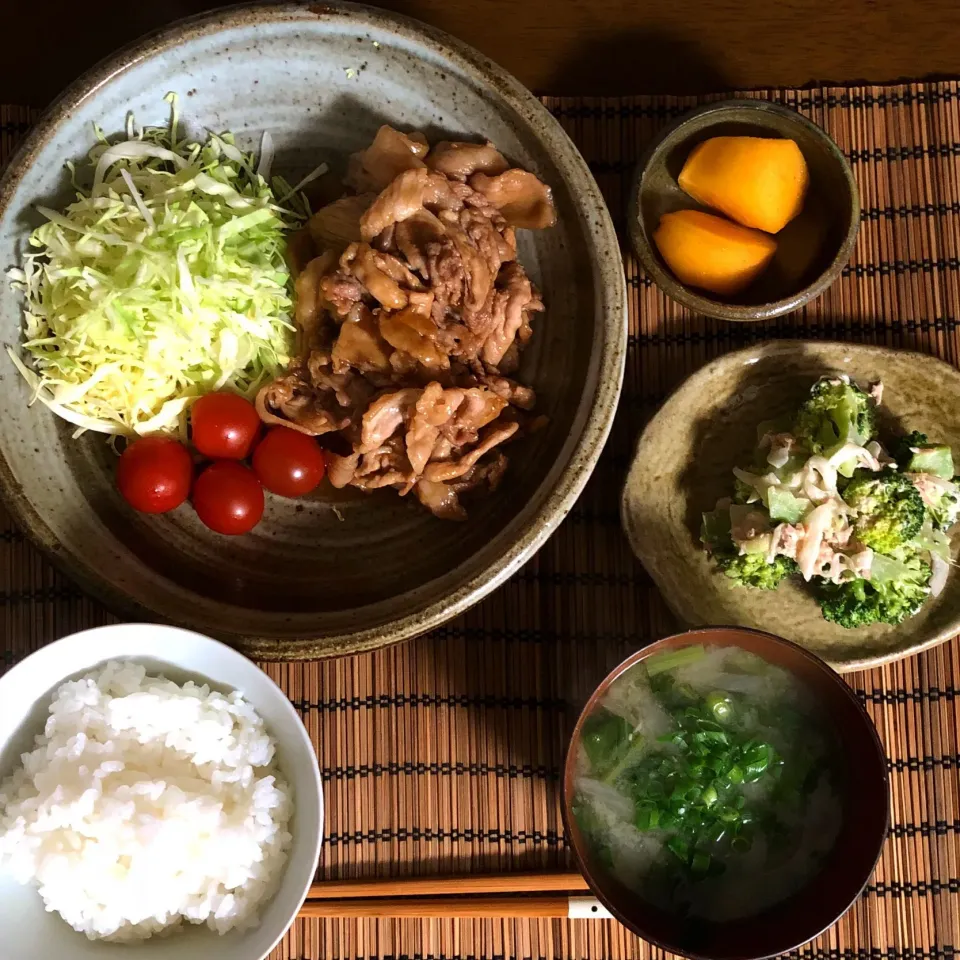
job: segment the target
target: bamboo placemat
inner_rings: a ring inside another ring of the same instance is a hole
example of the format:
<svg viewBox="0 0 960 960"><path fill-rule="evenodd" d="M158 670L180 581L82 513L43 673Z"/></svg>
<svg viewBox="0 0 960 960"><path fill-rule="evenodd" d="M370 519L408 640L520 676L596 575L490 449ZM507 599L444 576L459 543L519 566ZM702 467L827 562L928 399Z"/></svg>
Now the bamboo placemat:
<svg viewBox="0 0 960 960"><path fill-rule="evenodd" d="M794 106L827 129L851 160L862 193L863 223L855 257L840 281L817 302L787 318L756 325L734 325L695 317L663 298L628 255L626 265L630 304L630 345L623 399L609 445L587 490L561 529L522 571L485 603L430 637L379 653L330 662L263 666L296 703L317 745L326 793L327 833L319 871L328 877L540 868L570 863L558 810L558 778L575 707L609 666L674 626L653 587L619 532L618 492L634 436L674 384L715 355L768 337L825 337L877 342L931 352L957 364L960 345L960 96L957 83L756 93ZM795 955L809 960L925 960L954 957L960 940L960 779L958 773L960 650L956 641L914 659L850 677L881 732L890 760L894 825L876 874L863 897L837 925ZM285 960L454 960L539 960L647 958L658 953L611 921L311 921L299 921L275 954ZM0 636L6 665L59 635L109 621L109 615L51 569L4 516L0 516ZM693 99L635 97L619 99L551 99L546 102L589 160L620 226L631 168L655 130L697 102ZM34 115L20 107L0 107L0 161L27 129Z"/></svg>

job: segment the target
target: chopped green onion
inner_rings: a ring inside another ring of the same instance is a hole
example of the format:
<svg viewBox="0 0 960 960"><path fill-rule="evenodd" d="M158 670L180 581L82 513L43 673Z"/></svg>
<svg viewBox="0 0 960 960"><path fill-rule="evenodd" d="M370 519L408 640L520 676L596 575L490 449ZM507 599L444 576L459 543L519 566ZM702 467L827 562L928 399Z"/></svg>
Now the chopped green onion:
<svg viewBox="0 0 960 960"><path fill-rule="evenodd" d="M709 854L701 851L696 851L693 855L691 862L691 870L694 874L703 876L707 874L710 868L711 862L711 858Z"/></svg>
<svg viewBox="0 0 960 960"><path fill-rule="evenodd" d="M672 836L667 841L667 847L681 860L686 861L689 856L689 845L685 840L678 836Z"/></svg>
<svg viewBox="0 0 960 960"><path fill-rule="evenodd" d="M713 692L706 697L706 705L718 722L723 723L728 723L733 717L735 712L732 698L728 695L722 692Z"/></svg>
<svg viewBox="0 0 960 960"><path fill-rule="evenodd" d="M671 671L695 662L704 656L705 651L702 645L690 645L674 650L669 650L649 656L642 661L649 677L653 677L664 672Z"/></svg>
<svg viewBox="0 0 960 960"><path fill-rule="evenodd" d="M646 805L638 809L636 816L635 824L639 830L648 830L657 828L660 822L660 812L657 807L650 805Z"/></svg>

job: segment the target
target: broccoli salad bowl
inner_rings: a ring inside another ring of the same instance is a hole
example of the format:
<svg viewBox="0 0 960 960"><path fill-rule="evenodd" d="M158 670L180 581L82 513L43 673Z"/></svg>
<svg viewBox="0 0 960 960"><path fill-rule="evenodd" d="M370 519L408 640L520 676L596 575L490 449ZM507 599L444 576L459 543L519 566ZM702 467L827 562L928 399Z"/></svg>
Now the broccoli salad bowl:
<svg viewBox="0 0 960 960"><path fill-rule="evenodd" d="M842 671L880 665L938 644L960 630L960 577L954 569L960 529L960 371L929 356L881 347L825 342L772 341L721 357L689 377L671 396L641 434L624 489L620 513L628 539L676 616L690 626L725 624L761 629L800 643Z"/></svg>

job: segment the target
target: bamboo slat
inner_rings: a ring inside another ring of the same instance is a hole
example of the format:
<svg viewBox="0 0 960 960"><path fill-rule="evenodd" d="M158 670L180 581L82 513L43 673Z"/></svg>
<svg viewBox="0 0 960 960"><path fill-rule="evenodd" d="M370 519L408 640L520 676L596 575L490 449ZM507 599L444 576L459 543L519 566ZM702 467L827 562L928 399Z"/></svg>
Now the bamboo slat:
<svg viewBox="0 0 960 960"><path fill-rule="evenodd" d="M330 662L262 665L291 696L316 744L326 792L327 833L317 881L571 869L557 802L564 746L577 706L611 665L674 626L651 583L620 535L616 508L619 488L635 435L674 385L716 355L770 337L845 339L918 349L958 364L960 345L960 94L957 82L753 92L794 107L826 127L850 159L861 191L863 223L855 255L839 281L823 297L791 316L759 324L729 324L694 316L666 299L625 254L630 316L630 341L623 397L608 447L586 491L563 526L528 565L486 602L429 637L381 652ZM849 678L878 726L890 762L893 826L877 871L861 899L839 923L796 954L798 960L952 960L960 943L960 704L960 645L955 641L919 657ZM473 919L300 919L275 952L275 960L508 960L661 960L661 953L612 922L485 917ZM0 648L5 666L62 634L109 621L109 615L51 568L0 514ZM586 156L621 230L631 169L656 130L699 101L692 97L555 98L545 101ZM6 158L34 117L26 108L0 107L0 161Z"/></svg>

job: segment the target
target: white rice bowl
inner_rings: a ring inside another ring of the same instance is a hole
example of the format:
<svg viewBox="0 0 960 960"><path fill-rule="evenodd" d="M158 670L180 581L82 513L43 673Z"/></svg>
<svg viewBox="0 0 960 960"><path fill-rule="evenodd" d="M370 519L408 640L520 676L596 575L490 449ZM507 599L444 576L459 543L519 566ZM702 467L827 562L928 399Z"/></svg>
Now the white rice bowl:
<svg viewBox="0 0 960 960"><path fill-rule="evenodd" d="M258 908L276 892L292 840L288 827L293 808L291 791L273 765L275 745L256 710L238 693L223 694L189 681L181 685L150 675L136 663L113 661L79 679L63 683L54 695L44 731L13 775L0 785L0 867L22 884L36 883L48 911L55 911L89 939L137 940L174 930L185 923L205 924L220 933L255 925Z"/></svg>

